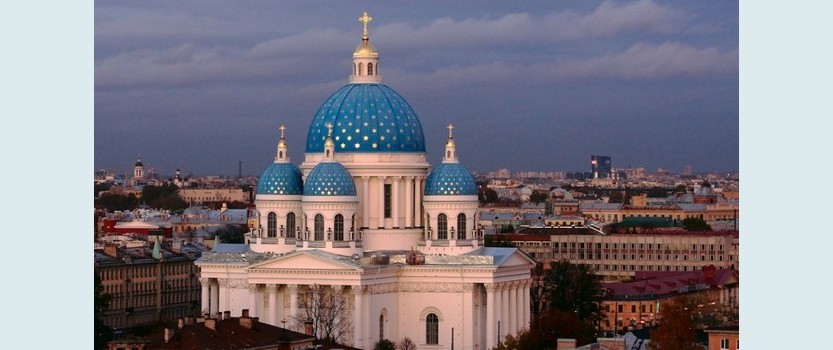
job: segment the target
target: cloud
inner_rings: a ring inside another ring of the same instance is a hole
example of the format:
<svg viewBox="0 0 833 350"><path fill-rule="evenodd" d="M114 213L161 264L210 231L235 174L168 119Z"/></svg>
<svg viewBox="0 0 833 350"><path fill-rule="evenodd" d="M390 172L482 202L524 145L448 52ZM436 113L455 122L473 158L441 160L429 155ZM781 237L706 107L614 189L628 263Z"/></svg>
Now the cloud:
<svg viewBox="0 0 833 350"><path fill-rule="evenodd" d="M714 47L704 48L697 48L678 42L667 42L659 45L640 43L635 44L623 52L588 59L569 62L559 65L555 71L556 76L567 78L592 77L636 79L655 79L682 76L694 77L702 75L729 73L738 73L738 50L722 51Z"/></svg>

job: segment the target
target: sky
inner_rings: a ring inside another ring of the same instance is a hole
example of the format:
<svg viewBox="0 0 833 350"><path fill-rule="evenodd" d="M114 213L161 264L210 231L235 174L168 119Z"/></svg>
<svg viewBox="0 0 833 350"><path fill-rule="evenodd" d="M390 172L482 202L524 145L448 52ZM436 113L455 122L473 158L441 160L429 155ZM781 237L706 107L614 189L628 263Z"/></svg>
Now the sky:
<svg viewBox="0 0 833 350"><path fill-rule="evenodd" d="M731 1L664 2L648 1L526 1L522 2L442 1L237 1L95 1L94 7L94 167L129 174L137 157L161 175L171 175L177 167L189 175L237 175L239 161L244 175L259 175L273 161L281 123L286 125L291 158L297 165L302 161L307 131L314 114L329 95L347 83L352 69L352 52L362 36L358 18L364 10L371 14L370 39L380 53L380 72L385 83L403 96L417 113L425 133L428 161L439 164L449 123L453 123L460 161L473 171L511 170L590 171L590 155L608 155L614 168L643 167L652 172L661 167L677 173L689 164L695 172L739 172L739 4Z"/></svg>

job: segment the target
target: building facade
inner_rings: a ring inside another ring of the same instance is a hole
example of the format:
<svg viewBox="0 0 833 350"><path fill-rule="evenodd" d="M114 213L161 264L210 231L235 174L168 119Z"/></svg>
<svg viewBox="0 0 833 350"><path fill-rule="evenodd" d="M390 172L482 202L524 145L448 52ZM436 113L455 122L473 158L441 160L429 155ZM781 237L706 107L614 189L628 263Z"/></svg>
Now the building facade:
<svg viewBox="0 0 833 350"><path fill-rule="evenodd" d="M692 233L683 231L624 234L601 234L588 228L524 228L517 234L503 234L503 239L511 242L535 259L546 264L550 261L567 260L574 263L591 265L596 273L612 280L632 278L637 271L656 271L677 272L696 271L712 264L719 269L739 269L739 232L704 232Z"/></svg>
<svg viewBox="0 0 833 350"><path fill-rule="evenodd" d="M298 330L313 321L308 316L317 306L310 303L311 296L327 296L342 306L336 320L351 326L335 340L359 348L370 348L382 338L396 342L408 336L421 349L445 349L453 347L488 350L506 335L527 327L530 317L529 298L530 274L535 262L516 248L486 248L477 221L478 198L474 177L458 160L452 124L449 129L441 164L432 167L427 161L423 131L417 115L403 97L382 82L379 67L379 54L369 40L367 26L371 19L366 13L359 19L364 25L362 39L354 51L350 82L327 98L313 118L308 131L304 160L298 167L291 163L283 125L274 161L259 178L255 200L257 223L244 244L219 244L199 259L203 313L247 310L263 322Z"/></svg>
<svg viewBox="0 0 833 350"><path fill-rule="evenodd" d="M167 248L153 247L143 240L110 240L110 242L98 244L94 252L94 271L100 276L105 293L111 296L108 309L102 313L105 324L114 329L121 329L153 324L165 320L170 321L199 312L200 290L197 267L194 262L202 252L201 248L191 244L176 244Z"/></svg>

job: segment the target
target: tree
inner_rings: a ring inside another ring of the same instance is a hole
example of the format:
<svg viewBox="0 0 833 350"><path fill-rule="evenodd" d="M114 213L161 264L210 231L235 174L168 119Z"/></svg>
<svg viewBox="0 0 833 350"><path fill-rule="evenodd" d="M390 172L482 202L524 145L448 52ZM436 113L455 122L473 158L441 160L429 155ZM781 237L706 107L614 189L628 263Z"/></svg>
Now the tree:
<svg viewBox="0 0 833 350"><path fill-rule="evenodd" d="M706 221L700 218L687 218L682 220L682 224L683 228L687 231L712 231L711 227L706 222Z"/></svg>
<svg viewBox="0 0 833 350"><path fill-rule="evenodd" d="M319 340L330 343L338 343L342 342L352 327L350 320L351 316L351 311L347 299L339 289L328 288L315 284L310 286L304 293L299 293L299 307L297 315L294 317L297 324L303 325L307 324L312 326L312 334Z"/></svg>
<svg viewBox="0 0 833 350"><path fill-rule="evenodd" d="M574 335L578 339L583 337L592 338L595 327L603 317L600 305L603 298L603 294L601 286L601 277L594 274L589 265L581 264L575 264L564 260L556 262L551 262L549 271L546 271L544 286L544 293L546 301L546 307L544 316L557 320L565 319L568 315L563 313L574 314L579 324L579 330L586 333ZM564 311L559 313L554 310Z"/></svg>
<svg viewBox="0 0 833 350"><path fill-rule="evenodd" d="M245 225L231 224L227 224L214 231L214 235L219 236L221 242L228 243L243 243L244 239L244 234L249 230Z"/></svg>
<svg viewBox="0 0 833 350"><path fill-rule="evenodd" d="M497 192L492 189L488 188L483 189L485 190L480 191L479 196L480 202L485 203L495 203L499 201L498 195Z"/></svg>
<svg viewBox="0 0 833 350"><path fill-rule="evenodd" d="M531 194L530 193L529 201L537 204L546 201L548 198L548 194L549 193L536 190L533 190Z"/></svg>
<svg viewBox="0 0 833 350"><path fill-rule="evenodd" d="M376 350L396 350L396 345L390 340L386 339L382 339L375 344L373 349Z"/></svg>
<svg viewBox="0 0 833 350"><path fill-rule="evenodd" d="M397 350L416 350L417 348L415 343L408 337L404 337L397 345Z"/></svg>
<svg viewBox="0 0 833 350"><path fill-rule="evenodd" d="M696 332L692 318L692 313L691 308L687 307L685 300L676 300L672 302L663 304L659 311L660 321L659 327L651 332L651 342L648 348L652 350L666 349L683 350L690 350L695 349L696 343Z"/></svg>
<svg viewBox="0 0 833 350"><path fill-rule="evenodd" d="M109 304L111 297L109 294L105 293L98 271L94 271L94 345L95 349L104 349L112 337L112 329L106 325L101 317L101 313L109 308Z"/></svg>

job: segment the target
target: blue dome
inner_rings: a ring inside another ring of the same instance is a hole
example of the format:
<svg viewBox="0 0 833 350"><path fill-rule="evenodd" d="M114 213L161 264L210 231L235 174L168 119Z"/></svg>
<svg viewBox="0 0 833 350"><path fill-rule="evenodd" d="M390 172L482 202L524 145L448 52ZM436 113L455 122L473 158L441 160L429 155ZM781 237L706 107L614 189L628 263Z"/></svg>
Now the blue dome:
<svg viewBox="0 0 833 350"><path fill-rule="evenodd" d="M306 196L356 196L356 191L352 177L345 167L339 163L335 162L321 162L312 169L305 182L303 194Z"/></svg>
<svg viewBox="0 0 833 350"><path fill-rule="evenodd" d="M431 172L426 182L424 195L477 195L477 189L475 181L470 172L462 165L458 163L444 163L436 166Z"/></svg>
<svg viewBox="0 0 833 350"><path fill-rule="evenodd" d="M425 152L425 144L422 128L417 116L402 96L383 84L348 84L332 94L316 113L307 133L306 153L323 153L323 145L328 133L327 123L333 123L333 139L338 153L376 153L405 152Z"/></svg>
<svg viewBox="0 0 833 350"><path fill-rule="evenodd" d="M272 163L263 173L258 181L257 194L274 195L301 195L303 191L302 175L299 169L292 163Z"/></svg>

